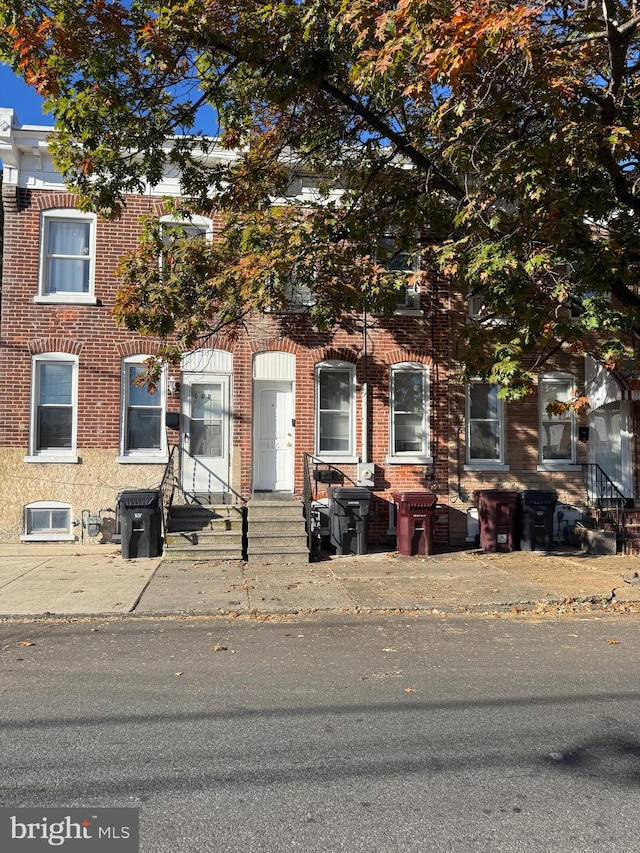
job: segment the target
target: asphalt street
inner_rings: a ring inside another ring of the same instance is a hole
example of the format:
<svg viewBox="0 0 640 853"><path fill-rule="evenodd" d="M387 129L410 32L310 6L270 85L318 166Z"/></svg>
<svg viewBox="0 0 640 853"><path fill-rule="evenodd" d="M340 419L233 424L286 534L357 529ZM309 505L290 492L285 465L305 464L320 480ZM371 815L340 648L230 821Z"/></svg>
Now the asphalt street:
<svg viewBox="0 0 640 853"><path fill-rule="evenodd" d="M407 851L554 851L573 853L640 850L637 809L640 768L639 617L608 614L593 616L346 614L323 614L275 619L186 617L9 621L0 624L0 691L1 801L7 806L110 806L140 808L141 853L273 851L400 853Z"/></svg>

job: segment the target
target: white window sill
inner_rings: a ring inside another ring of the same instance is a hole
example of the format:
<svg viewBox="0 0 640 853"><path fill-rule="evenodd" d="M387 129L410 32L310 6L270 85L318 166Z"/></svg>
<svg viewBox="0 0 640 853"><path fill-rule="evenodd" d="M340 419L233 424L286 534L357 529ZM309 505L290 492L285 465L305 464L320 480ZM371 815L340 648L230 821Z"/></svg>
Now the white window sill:
<svg viewBox="0 0 640 853"><path fill-rule="evenodd" d="M487 461L488 462L475 461L475 462L464 464L464 471L470 471L468 472L478 471L501 472L506 472L510 471L510 465L502 463Z"/></svg>
<svg viewBox="0 0 640 853"><path fill-rule="evenodd" d="M159 464L166 465L169 460L168 456L164 454L152 455L132 454L116 456L116 463L121 464Z"/></svg>
<svg viewBox="0 0 640 853"><path fill-rule="evenodd" d="M53 533L41 533L39 534L28 534L20 536L20 541L25 542L61 541L64 542L75 542L76 538L73 534Z"/></svg>
<svg viewBox="0 0 640 853"><path fill-rule="evenodd" d="M547 462L538 464L537 469L536 470L540 472L549 471L560 471L564 472L581 471L583 466L569 461L563 462L558 461L556 462Z"/></svg>
<svg viewBox="0 0 640 853"><path fill-rule="evenodd" d="M314 455L313 460L314 463L333 465L340 464L356 464L359 462L359 458L355 456L339 456L341 455L332 456L325 454L317 454L319 455Z"/></svg>
<svg viewBox="0 0 640 853"><path fill-rule="evenodd" d="M411 456L412 455L402 456L387 456L385 459L385 464L392 465L419 465L421 466L433 464L433 457L429 456L417 456L419 455Z"/></svg>
<svg viewBox="0 0 640 853"><path fill-rule="evenodd" d="M49 454L41 453L43 454L29 455L24 457L24 462L28 463L51 464L78 464L80 461L80 457L75 454Z"/></svg>
<svg viewBox="0 0 640 853"><path fill-rule="evenodd" d="M393 312L393 316L424 317L424 311L421 309L412 308L408 307L397 307Z"/></svg>
<svg viewBox="0 0 640 853"><path fill-rule="evenodd" d="M85 294L67 292L61 293L34 296L33 301L37 304L75 304L98 305L98 300L93 294Z"/></svg>

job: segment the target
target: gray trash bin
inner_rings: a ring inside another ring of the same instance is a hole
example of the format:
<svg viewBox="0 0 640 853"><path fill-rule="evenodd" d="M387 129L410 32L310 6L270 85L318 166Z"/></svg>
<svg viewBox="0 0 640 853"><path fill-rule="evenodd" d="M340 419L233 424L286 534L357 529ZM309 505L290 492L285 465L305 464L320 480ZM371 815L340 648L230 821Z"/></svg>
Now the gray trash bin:
<svg viewBox="0 0 640 853"><path fill-rule="evenodd" d="M350 487L327 488L329 502L330 544L336 548L336 554L366 554L368 545L368 519L372 494L367 488Z"/></svg>
<svg viewBox="0 0 640 853"><path fill-rule="evenodd" d="M535 551L540 550L549 551L553 549L553 530L554 514L557 501L557 496L555 492L546 491L528 490L520 493L521 506L520 511L520 542L521 550L528 551Z"/></svg>
<svg viewBox="0 0 640 853"><path fill-rule="evenodd" d="M153 557L160 556L162 552L161 531L161 509L160 492L156 490L141 490L126 490L117 495L117 513L121 538L121 550L123 559L133 559L143 557Z"/></svg>

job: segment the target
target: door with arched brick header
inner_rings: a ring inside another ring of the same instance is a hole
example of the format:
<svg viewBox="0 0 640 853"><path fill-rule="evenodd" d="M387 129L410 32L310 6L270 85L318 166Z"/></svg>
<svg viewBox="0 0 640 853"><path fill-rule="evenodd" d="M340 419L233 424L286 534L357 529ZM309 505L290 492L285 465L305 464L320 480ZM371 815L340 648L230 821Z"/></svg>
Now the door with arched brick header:
<svg viewBox="0 0 640 853"><path fill-rule="evenodd" d="M253 427L253 491L294 491L295 418L294 389L295 385L295 356L279 352L258 353L254 358Z"/></svg>
<svg viewBox="0 0 640 853"><path fill-rule="evenodd" d="M232 357L230 353L214 350L205 350L183 357L181 378L180 469L180 485L186 496L211 503L226 502L231 491L231 381Z"/></svg>

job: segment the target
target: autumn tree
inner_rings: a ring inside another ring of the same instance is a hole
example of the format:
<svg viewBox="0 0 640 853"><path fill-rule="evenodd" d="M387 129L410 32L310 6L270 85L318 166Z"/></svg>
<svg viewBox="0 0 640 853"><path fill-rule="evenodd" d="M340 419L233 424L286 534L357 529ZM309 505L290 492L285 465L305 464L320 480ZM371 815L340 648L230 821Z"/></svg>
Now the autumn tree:
<svg viewBox="0 0 640 853"><path fill-rule="evenodd" d="M479 309L476 320L463 325L461 353L468 376L480 374L502 384L510 398L526 393L537 370L557 351L590 352L609 367L619 369L640 322L636 284L640 259L638 157L640 134L638 6L625 0L519 3L506 0L271 0L185 0L157 3L62 0L6 0L0 12L0 55L46 98L58 131L52 142L57 165L85 205L109 217L119 216L128 194L156 184L168 165L181 172L183 214L219 212L225 224L220 241L179 240L168 248L156 223L149 223L137 252L123 261L117 309L119 321L141 332L176 340L178 351L225 324L240 322L246 313L286 303L292 274L314 291L313 322L326 328L348 311L391 310L400 281L386 270L389 234L397 251L419 252L425 264L438 266ZM200 131L203 114L218 122L217 144L234 155L210 163L204 155L210 143ZM313 179L314 191L294 204L289 188L300 177Z"/></svg>

